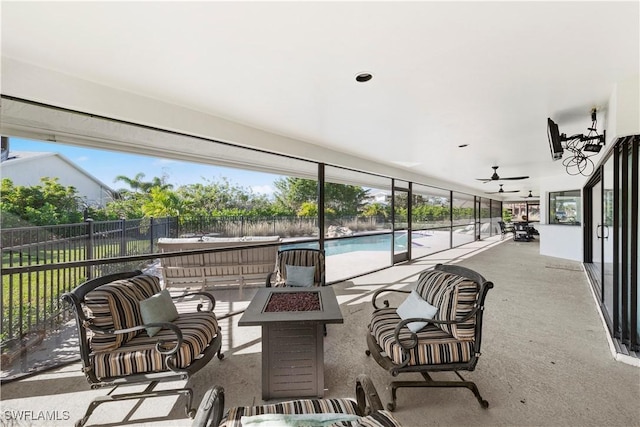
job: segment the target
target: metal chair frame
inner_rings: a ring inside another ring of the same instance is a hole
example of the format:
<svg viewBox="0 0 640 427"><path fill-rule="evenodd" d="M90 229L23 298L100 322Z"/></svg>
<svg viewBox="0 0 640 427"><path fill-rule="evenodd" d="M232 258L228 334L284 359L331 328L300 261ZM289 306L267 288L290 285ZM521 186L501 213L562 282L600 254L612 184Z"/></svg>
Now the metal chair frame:
<svg viewBox="0 0 640 427"><path fill-rule="evenodd" d="M154 390L158 383L166 381L186 380L206 365L216 354L220 360L225 356L220 352L222 340L220 332L201 353L201 357L197 358L186 368L176 368L174 361L177 353L183 342L182 334L179 328L172 323L154 323L121 330L106 330L96 327L86 315L83 308L86 295L98 287L118 280L131 278L141 274L141 271L116 273L92 279L81 284L73 290L62 295L62 299L75 316L83 371L92 390L104 387L114 387L108 395L95 398L90 404L84 416L74 424L82 427L100 404L111 402L140 399L173 395L177 394L187 396L185 411L188 417L195 417L196 409L192 407L193 390L187 387L163 390ZM123 334L144 329L151 326L156 326L171 329L176 335L175 342L168 342L158 341L156 348L165 358L168 369L167 371L111 377L101 379L97 378L92 363L91 350L89 344L88 331L98 334ZM136 383L149 383L144 391L132 393L113 394L119 386ZM213 311L215 304L215 299L211 294L200 292L181 294L180 298L195 295L207 298L210 303L209 311ZM199 303L196 310L201 311L203 304Z"/></svg>
<svg viewBox="0 0 640 427"><path fill-rule="evenodd" d="M427 321L431 323L453 324L465 322L475 316L476 318L472 355L469 361L465 362L422 365L409 365L409 351L418 345L417 335L413 332L411 343L407 344L400 344L404 355L404 364L397 364L387 355L371 333L367 334L367 355L371 355L377 363L395 377L402 373L420 373L425 380L419 381L394 381L390 383L392 402L386 406L391 411L395 410L397 402L397 389L404 387L461 387L466 388L473 392L478 401L483 408L488 408L489 403L482 398L475 383L464 379L458 371L473 371L481 354L481 345L484 305L487 292L493 287L493 283L484 279L479 273L461 266L437 264L434 269L465 277L478 283L479 289L474 309L465 318L455 321L439 321L434 319L420 318L413 318L400 321L395 328L394 337L399 344L399 331L409 323L417 321ZM445 371L453 371L460 380L448 381L435 381L428 372L442 372ZM375 292L372 298L374 308L381 308L375 303L378 296L385 292L408 293L412 291L402 290L382 289ZM384 299L383 303L385 307L389 307L389 301Z"/></svg>

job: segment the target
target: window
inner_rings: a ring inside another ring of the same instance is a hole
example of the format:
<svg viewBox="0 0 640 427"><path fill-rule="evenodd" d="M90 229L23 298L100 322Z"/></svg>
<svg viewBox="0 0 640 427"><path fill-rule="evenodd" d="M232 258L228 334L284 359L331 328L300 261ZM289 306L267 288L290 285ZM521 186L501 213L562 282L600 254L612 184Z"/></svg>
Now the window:
<svg viewBox="0 0 640 427"><path fill-rule="evenodd" d="M581 194L580 190L570 190L572 191L551 192L549 195L549 224L556 224L579 225L581 222Z"/></svg>

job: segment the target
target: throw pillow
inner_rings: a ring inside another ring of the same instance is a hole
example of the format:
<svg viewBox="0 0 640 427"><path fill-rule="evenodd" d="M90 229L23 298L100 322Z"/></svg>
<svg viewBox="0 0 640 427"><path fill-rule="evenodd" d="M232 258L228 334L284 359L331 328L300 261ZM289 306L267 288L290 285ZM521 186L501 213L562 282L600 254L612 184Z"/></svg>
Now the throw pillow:
<svg viewBox="0 0 640 427"><path fill-rule="evenodd" d="M433 318L438 309L420 297L420 295L413 289L410 294L400 306L396 310L397 314L404 320L412 318ZM407 326L412 332L417 333L426 326L427 326L428 322L412 322L407 324Z"/></svg>
<svg viewBox="0 0 640 427"><path fill-rule="evenodd" d="M145 324L167 322L171 322L178 317L178 313L169 293L168 290L164 289L160 293L156 294L151 297L140 302L140 309L144 325ZM151 338L158 333L161 329L160 327L150 327L146 329L147 333Z"/></svg>
<svg viewBox="0 0 640 427"><path fill-rule="evenodd" d="M285 265L286 273L286 280L285 282L287 286L310 287L314 285L315 266L308 267L300 266Z"/></svg>

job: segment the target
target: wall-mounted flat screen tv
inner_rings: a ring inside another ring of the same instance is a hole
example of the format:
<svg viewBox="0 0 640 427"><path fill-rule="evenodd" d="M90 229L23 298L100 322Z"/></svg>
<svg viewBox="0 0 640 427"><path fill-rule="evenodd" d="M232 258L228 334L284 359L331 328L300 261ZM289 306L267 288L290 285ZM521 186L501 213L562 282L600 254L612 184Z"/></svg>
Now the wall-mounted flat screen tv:
<svg viewBox="0 0 640 427"><path fill-rule="evenodd" d="M553 161L554 160L558 160L562 158L564 151L562 145L562 138L559 132L559 129L556 123L550 118L548 118L548 127L547 125L549 145Z"/></svg>

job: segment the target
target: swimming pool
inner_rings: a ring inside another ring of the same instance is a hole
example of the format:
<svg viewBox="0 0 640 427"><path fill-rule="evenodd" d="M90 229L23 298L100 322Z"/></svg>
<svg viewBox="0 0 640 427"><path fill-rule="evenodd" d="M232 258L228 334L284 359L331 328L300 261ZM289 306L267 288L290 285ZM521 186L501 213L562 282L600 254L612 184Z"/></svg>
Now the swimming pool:
<svg viewBox="0 0 640 427"><path fill-rule="evenodd" d="M391 234L386 234L382 235L370 235L354 237L345 239L325 241L325 252L326 256L336 255L341 254L358 251L391 251ZM308 248L317 248L318 244L314 242L308 242L304 243L283 245L281 249ZM396 241L396 249L400 251L406 247L406 234L399 235ZM417 233L412 233L412 238L420 238L427 237L423 234Z"/></svg>

